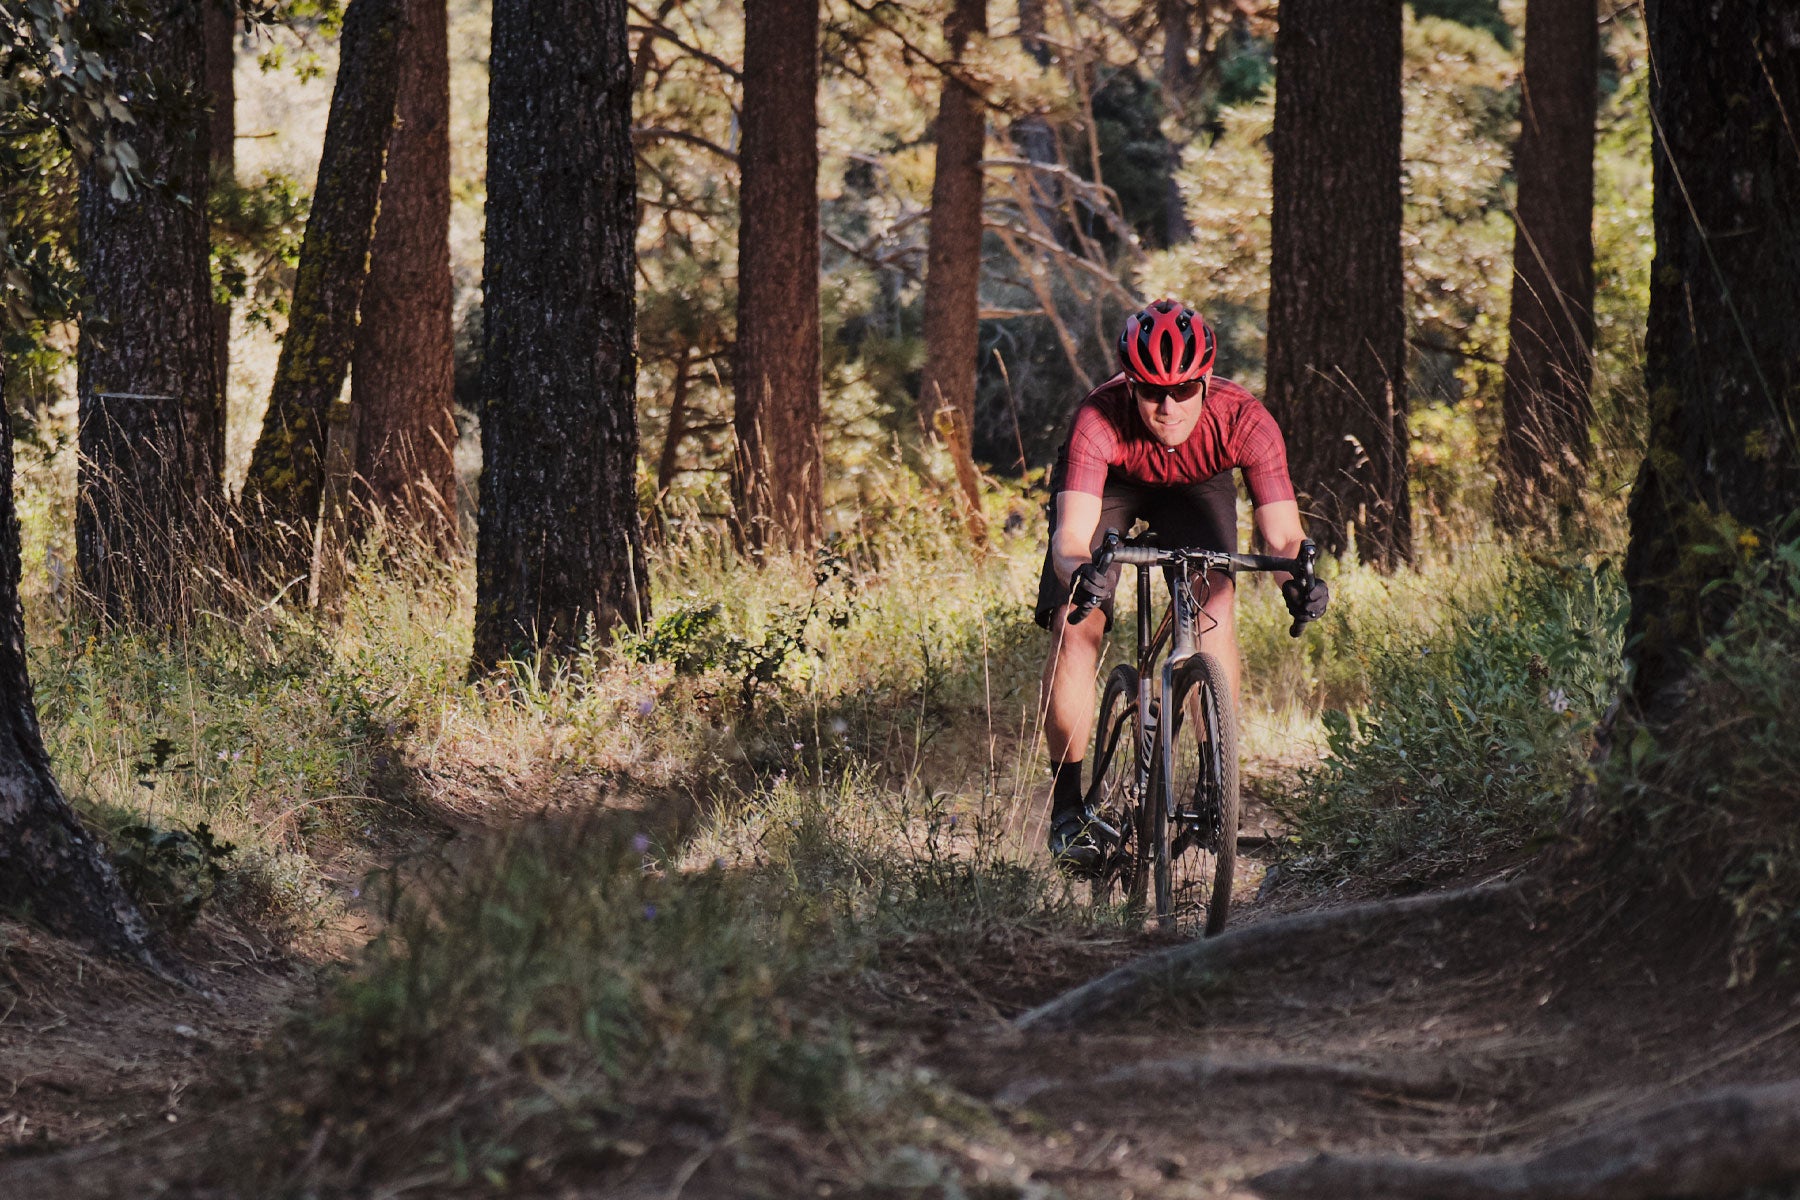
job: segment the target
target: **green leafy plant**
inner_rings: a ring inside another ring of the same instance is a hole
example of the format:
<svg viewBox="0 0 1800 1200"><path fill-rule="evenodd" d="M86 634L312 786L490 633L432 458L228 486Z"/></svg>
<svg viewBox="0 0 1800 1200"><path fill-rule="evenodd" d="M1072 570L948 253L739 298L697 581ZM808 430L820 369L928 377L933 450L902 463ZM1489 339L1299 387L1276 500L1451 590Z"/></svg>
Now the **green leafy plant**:
<svg viewBox="0 0 1800 1200"><path fill-rule="evenodd" d="M795 662L821 652L814 636L819 626L836 630L847 628L853 618L859 588L848 559L831 543L814 552L812 590L805 604L779 604L772 610L758 637L731 632L725 626L723 607L716 603L679 607L655 623L645 635L627 643L627 652L639 662L664 661L672 663L680 674L695 675L717 669L736 681L738 702L746 710L752 709L761 690L780 684L784 672Z"/></svg>
<svg viewBox="0 0 1800 1200"><path fill-rule="evenodd" d="M231 843L217 839L208 824L202 821L191 828L163 828L143 823L127 825L118 831L113 856L126 885L140 905L169 930L180 931L192 926L227 874L237 848Z"/></svg>
<svg viewBox="0 0 1800 1200"><path fill-rule="evenodd" d="M1616 692L1626 603L1622 582L1611 566L1562 565L1545 561L1515 564L1493 595L1455 605L1441 627L1363 647L1346 638L1341 648L1364 658L1371 688L1365 705L1323 713L1328 751L1320 765L1301 771L1295 797L1277 804L1292 831L1280 848L1280 870L1288 878L1331 884L1353 876L1400 886L1447 875L1552 833L1573 783L1581 776L1591 732Z"/></svg>

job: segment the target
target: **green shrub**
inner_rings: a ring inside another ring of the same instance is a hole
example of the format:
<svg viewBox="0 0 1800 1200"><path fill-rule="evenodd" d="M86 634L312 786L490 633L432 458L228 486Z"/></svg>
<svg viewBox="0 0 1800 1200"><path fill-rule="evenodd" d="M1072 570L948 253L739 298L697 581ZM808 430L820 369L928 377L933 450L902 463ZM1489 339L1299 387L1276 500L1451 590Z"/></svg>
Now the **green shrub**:
<svg viewBox="0 0 1800 1200"><path fill-rule="evenodd" d="M1747 979L1764 959L1788 960L1800 931L1800 833L1794 821L1794 747L1800 744L1800 540L1785 540L1742 564L1725 586L1732 593L1733 612L1697 659L1678 718L1660 729L1639 725L1623 733L1604 782L1613 820L1628 832L1636 862L1654 872L1679 877L1689 891L1720 896L1729 903L1738 923L1733 976Z"/></svg>
<svg viewBox="0 0 1800 1200"><path fill-rule="evenodd" d="M1281 807L1292 829L1279 857L1282 875L1328 885L1354 875L1403 886L1452 873L1550 832L1583 765L1590 732L1615 693L1626 598L1617 573L1604 563L1597 569L1528 562L1516 564L1493 593L1453 603L1441 624L1371 646L1341 645L1362 660L1370 685L1366 705L1324 713L1328 749L1321 764L1301 770L1292 802Z"/></svg>

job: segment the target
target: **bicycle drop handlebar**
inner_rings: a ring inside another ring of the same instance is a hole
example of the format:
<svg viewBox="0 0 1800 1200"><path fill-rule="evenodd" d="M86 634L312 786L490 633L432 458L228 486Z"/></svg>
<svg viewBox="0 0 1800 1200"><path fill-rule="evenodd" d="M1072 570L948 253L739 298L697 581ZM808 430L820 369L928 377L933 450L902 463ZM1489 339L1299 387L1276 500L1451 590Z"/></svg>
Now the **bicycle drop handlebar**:
<svg viewBox="0 0 1800 1200"><path fill-rule="evenodd" d="M1309 590L1314 582L1318 550L1312 541L1304 539L1297 556L1290 558L1187 548L1169 549L1125 542L1117 530L1108 530L1091 563L1103 573L1115 564L1146 567L1178 563L1195 564L1206 570L1287 572ZM1096 605L1077 605L1069 617L1070 624L1080 623ZM1296 618L1290 628L1290 636L1298 639L1306 623Z"/></svg>

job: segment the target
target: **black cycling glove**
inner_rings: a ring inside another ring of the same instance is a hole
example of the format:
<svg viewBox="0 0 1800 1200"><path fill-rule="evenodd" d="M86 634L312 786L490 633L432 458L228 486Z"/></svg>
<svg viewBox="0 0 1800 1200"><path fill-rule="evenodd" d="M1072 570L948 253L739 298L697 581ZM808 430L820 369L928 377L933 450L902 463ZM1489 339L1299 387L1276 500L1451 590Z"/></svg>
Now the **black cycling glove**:
<svg viewBox="0 0 1800 1200"><path fill-rule="evenodd" d="M1310 622L1323 616L1327 609L1329 601L1329 589L1324 581L1315 579L1310 588L1304 587L1299 579L1289 579L1280 586L1290 615L1298 622Z"/></svg>
<svg viewBox="0 0 1800 1200"><path fill-rule="evenodd" d="M1075 569L1071 578L1071 603L1077 611L1077 616L1083 616L1110 600L1113 594L1115 580L1096 568L1093 563L1085 563Z"/></svg>

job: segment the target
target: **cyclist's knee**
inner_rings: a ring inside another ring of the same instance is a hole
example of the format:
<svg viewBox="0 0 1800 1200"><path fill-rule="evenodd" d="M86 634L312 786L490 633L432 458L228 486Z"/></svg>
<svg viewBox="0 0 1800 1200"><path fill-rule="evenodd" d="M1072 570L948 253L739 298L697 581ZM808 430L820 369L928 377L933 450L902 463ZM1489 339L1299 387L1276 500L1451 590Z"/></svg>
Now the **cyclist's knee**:
<svg viewBox="0 0 1800 1200"><path fill-rule="evenodd" d="M1106 621L1103 612L1093 611L1080 623L1071 624L1067 618L1074 610L1072 605L1063 608L1058 612L1051 631L1055 640L1053 654L1060 648L1087 650L1097 650L1104 638Z"/></svg>

